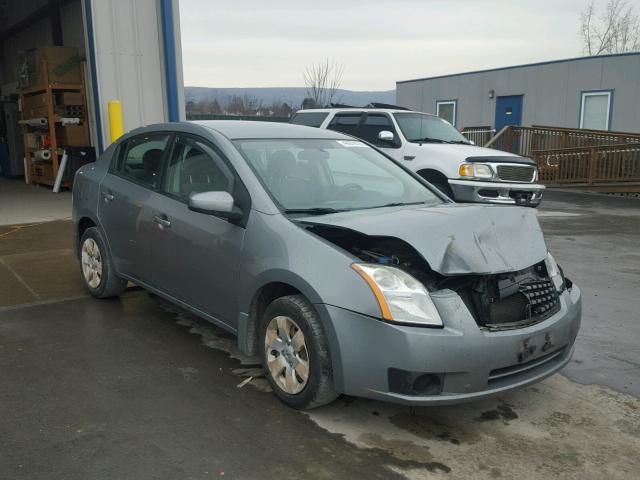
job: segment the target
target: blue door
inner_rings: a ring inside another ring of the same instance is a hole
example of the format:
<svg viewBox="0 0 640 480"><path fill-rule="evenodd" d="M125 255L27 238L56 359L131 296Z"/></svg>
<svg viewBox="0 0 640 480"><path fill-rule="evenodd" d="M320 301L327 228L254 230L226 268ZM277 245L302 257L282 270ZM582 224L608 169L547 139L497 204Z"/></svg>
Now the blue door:
<svg viewBox="0 0 640 480"><path fill-rule="evenodd" d="M521 125L522 117L522 113L523 95L514 95L510 96L498 96L496 100L495 127L497 133L504 127L508 125Z"/></svg>

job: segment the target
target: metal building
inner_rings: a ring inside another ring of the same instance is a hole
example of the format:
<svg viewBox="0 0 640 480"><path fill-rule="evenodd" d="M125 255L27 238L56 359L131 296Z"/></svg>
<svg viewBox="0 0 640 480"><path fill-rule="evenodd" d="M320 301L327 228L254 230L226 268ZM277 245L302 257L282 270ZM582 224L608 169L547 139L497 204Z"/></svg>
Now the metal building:
<svg viewBox="0 0 640 480"><path fill-rule="evenodd" d="M20 118L19 96L21 92L16 71L21 52L50 47L71 47L76 49L83 73L83 91L86 98L87 121L90 133L90 144L99 154L109 144L107 101L116 99L122 102L125 131L146 124L184 119L184 104L178 0L0 0L0 110L7 112L0 121L0 142L5 141L9 146L9 155L14 157L12 176L20 175L18 157L25 154L18 140L21 130L15 126L15 118Z"/></svg>
<svg viewBox="0 0 640 480"><path fill-rule="evenodd" d="M459 128L482 127L492 127L499 131L506 125L530 126L535 125L630 132L640 132L640 52L577 58L411 80L398 81L396 87L397 103L411 109L438 114Z"/></svg>

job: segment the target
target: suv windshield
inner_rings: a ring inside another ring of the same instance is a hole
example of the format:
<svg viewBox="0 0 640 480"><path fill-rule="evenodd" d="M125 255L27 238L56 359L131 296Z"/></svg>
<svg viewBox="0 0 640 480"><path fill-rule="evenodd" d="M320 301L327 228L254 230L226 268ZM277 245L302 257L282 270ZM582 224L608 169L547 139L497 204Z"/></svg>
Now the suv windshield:
<svg viewBox="0 0 640 480"><path fill-rule="evenodd" d="M448 122L436 116L407 112L409 113L395 113L394 116L401 130L407 141L412 142L427 143L431 142L436 143L454 143L469 144L471 143Z"/></svg>
<svg viewBox="0 0 640 480"><path fill-rule="evenodd" d="M351 140L303 139L262 139L258 140L236 140L234 143L275 200L287 213L320 214L340 211L412 204L437 204L443 202L435 194L395 163L360 141Z"/></svg>

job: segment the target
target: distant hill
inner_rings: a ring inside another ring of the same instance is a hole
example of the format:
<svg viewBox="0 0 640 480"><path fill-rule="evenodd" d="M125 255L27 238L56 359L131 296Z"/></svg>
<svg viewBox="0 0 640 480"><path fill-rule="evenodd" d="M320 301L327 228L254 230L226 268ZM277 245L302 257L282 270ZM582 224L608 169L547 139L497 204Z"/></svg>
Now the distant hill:
<svg viewBox="0 0 640 480"><path fill-rule="evenodd" d="M285 102L295 108L299 107L306 96L306 89L302 87L243 88L215 88L186 86L185 91L185 100L197 102L217 100L220 105L224 107L227 103L229 97L236 95L241 96L247 95L261 100L264 106L271 105L275 102L281 103ZM395 90L383 91L362 91L338 90L333 102L357 106L363 106L372 102L395 104Z"/></svg>

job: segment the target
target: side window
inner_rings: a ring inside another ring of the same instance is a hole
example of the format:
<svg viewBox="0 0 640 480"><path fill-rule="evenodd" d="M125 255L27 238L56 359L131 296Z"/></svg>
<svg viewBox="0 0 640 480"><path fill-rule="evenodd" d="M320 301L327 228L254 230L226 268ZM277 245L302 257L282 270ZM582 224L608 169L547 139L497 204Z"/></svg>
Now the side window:
<svg viewBox="0 0 640 480"><path fill-rule="evenodd" d="M122 154L114 171L119 175L150 188L156 188L159 181L163 156L170 136L169 134L152 134L148 135L142 135L128 140L122 150Z"/></svg>
<svg viewBox="0 0 640 480"><path fill-rule="evenodd" d="M340 114L336 114L329 124L328 129L352 135L356 135L357 128L361 117L361 113L342 113Z"/></svg>
<svg viewBox="0 0 640 480"><path fill-rule="evenodd" d="M300 113L297 113L291 118L290 123L300 125L316 127L320 127L325 118L328 116L328 112L304 112Z"/></svg>
<svg viewBox="0 0 640 480"><path fill-rule="evenodd" d="M391 119L385 114L368 114L362 127L361 128L358 136L364 140L377 146L388 147L396 146L391 142L383 142L379 140L378 135L381 131L389 131L393 133L396 139L398 138L397 134L393 126Z"/></svg>
<svg viewBox="0 0 640 480"><path fill-rule="evenodd" d="M163 191L173 196L186 201L192 193L196 193L208 191L226 191L232 194L233 188L233 174L216 151L206 144L194 138L179 136L176 140L164 178Z"/></svg>

